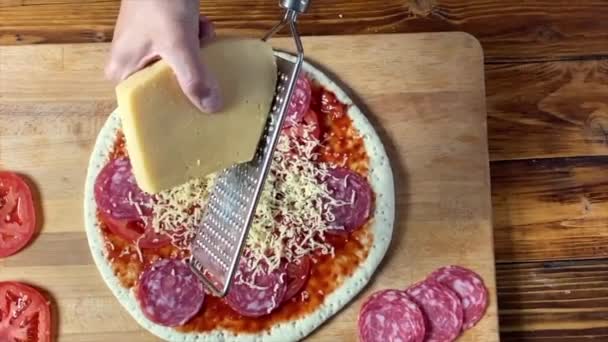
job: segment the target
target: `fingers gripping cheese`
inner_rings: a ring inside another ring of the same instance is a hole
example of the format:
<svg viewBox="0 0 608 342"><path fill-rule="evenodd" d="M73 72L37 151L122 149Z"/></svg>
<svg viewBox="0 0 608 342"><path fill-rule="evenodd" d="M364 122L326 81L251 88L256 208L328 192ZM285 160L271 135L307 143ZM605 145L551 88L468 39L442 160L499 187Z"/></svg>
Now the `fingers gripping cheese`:
<svg viewBox="0 0 608 342"><path fill-rule="evenodd" d="M271 107L276 84L277 70L271 45L261 41L251 39L222 39L201 48L201 57L220 84L224 106L221 112L209 114L200 112L183 93L171 68L162 60L134 74L119 84L116 89L118 105L124 133L135 177L140 188L149 193L156 193L184 183L193 178L204 176L238 163L252 160Z"/></svg>

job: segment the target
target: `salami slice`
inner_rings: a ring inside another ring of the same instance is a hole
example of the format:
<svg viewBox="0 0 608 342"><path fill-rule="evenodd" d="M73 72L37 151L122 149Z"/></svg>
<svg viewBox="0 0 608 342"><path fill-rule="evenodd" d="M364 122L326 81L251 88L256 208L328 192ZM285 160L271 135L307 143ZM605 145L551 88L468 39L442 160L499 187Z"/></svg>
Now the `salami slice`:
<svg viewBox="0 0 608 342"><path fill-rule="evenodd" d="M137 184L133 174L131 164L129 158L121 157L110 161L101 171L97 177L94 191L96 204L100 210L116 219L136 219L142 216L149 216L151 212L149 205L151 197L140 189Z"/></svg>
<svg viewBox="0 0 608 342"><path fill-rule="evenodd" d="M160 325L173 327L184 324L199 312L204 300L204 292L202 284L184 261L173 259L165 259L156 262L143 272L139 280L137 295L143 313L150 320Z"/></svg>
<svg viewBox="0 0 608 342"><path fill-rule="evenodd" d="M288 111L283 126L284 128L289 127L300 122L309 109L311 100L311 86L310 82L306 76L301 73L296 82L288 108Z"/></svg>
<svg viewBox="0 0 608 342"><path fill-rule="evenodd" d="M309 257L306 256L293 263L288 264L286 269L287 283L287 289L284 297L283 302L285 302L289 300L293 297L300 292L300 291L305 285L309 277L311 265L311 262Z"/></svg>
<svg viewBox="0 0 608 342"><path fill-rule="evenodd" d="M463 322L463 314L462 305L457 295L450 289L431 278L414 285L405 291L410 297L419 307L423 313L426 321L426 335L425 342L450 342L455 340L460 334Z"/></svg>
<svg viewBox="0 0 608 342"><path fill-rule="evenodd" d="M363 225L369 217L372 209L372 190L367 180L352 170L345 168L336 168L329 171L329 175L325 180L332 197L340 203L330 209L334 220L329 222L333 233L349 233Z"/></svg>
<svg viewBox="0 0 608 342"><path fill-rule="evenodd" d="M488 292L481 277L471 270L458 266L446 266L436 271L430 276L453 291L461 300L463 311L463 329L470 329L482 318L486 310L488 303Z"/></svg>
<svg viewBox="0 0 608 342"><path fill-rule="evenodd" d="M374 294L363 305L358 318L359 337L361 342L382 342L391 341L414 342L421 342L424 340L426 328L422 312L416 304L409 298L405 292L396 290L383 290Z"/></svg>
<svg viewBox="0 0 608 342"><path fill-rule="evenodd" d="M266 271L267 267L260 265L254 269L249 270L245 262L241 262L235 278L225 299L227 304L234 310L240 314L247 317L258 317L266 315L270 313L282 303L287 289L286 274L285 268L280 268L276 269L271 272ZM254 273L255 269L258 269L258 273Z"/></svg>

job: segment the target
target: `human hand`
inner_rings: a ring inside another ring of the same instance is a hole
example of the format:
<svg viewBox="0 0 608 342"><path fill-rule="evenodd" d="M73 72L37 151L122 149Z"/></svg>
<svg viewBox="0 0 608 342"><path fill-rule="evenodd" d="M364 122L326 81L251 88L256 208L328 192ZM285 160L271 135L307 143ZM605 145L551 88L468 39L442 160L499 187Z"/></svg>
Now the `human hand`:
<svg viewBox="0 0 608 342"><path fill-rule="evenodd" d="M117 83L160 58L166 61L173 70L184 93L196 107L205 112L218 111L222 105L218 82L200 58L199 46L215 36L213 25L207 18L199 16L199 0L123 0L114 33L110 57L105 69L106 77Z"/></svg>

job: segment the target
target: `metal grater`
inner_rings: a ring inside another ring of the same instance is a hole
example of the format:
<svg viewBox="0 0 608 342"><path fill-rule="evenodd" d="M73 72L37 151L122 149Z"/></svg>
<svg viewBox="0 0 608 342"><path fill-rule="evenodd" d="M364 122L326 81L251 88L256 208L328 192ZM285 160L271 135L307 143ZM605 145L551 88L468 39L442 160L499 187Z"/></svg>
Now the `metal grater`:
<svg viewBox="0 0 608 342"><path fill-rule="evenodd" d="M268 173L273 159L273 155L291 96L303 62L303 47L296 27L297 16L308 9L309 0L280 0L280 6L286 10L281 21L267 33L263 40L267 40L284 27L288 25L294 39L297 51L297 57L295 63L275 54L278 71L277 89L271 111L253 161L236 165L227 169L219 174L205 210L202 221L191 244L192 255L189 261L191 268L199 277L210 292L218 297L224 297L227 293L236 271L242 250Z"/></svg>

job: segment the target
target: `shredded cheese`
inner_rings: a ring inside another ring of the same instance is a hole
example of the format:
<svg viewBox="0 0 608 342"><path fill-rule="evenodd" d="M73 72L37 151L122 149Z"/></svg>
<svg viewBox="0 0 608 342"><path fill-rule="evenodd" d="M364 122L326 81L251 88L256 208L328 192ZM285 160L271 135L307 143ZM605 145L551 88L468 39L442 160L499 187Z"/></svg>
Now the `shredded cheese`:
<svg viewBox="0 0 608 342"><path fill-rule="evenodd" d="M128 245L126 248L122 249L119 255L118 256L119 258L130 254L130 248Z"/></svg>
<svg viewBox="0 0 608 342"><path fill-rule="evenodd" d="M146 235L143 234L138 237L138 238L135 242L135 243L134 247L140 262L144 263L143 262L143 254L141 249L140 244L141 239Z"/></svg>
<svg viewBox="0 0 608 342"><path fill-rule="evenodd" d="M156 233L162 233L170 237L172 244L176 247L182 250L189 250L191 241L195 234L195 229L202 219L203 211L211 186L210 186L216 176L212 175L205 178L194 179L180 186L156 194L152 199L152 226Z"/></svg>
<svg viewBox="0 0 608 342"><path fill-rule="evenodd" d="M278 142L272 166L265 185L247 240L245 251L249 268L261 273L261 268L255 266L261 263L268 265L268 273L280 267L281 259L292 263L315 251L325 254L334 255L333 247L325 241L324 236L330 228L329 224L336 219L331 213L331 208L344 204L333 198L325 183L318 180L327 178L330 165L320 162L317 150L321 143L310 134L314 128L313 126L302 126L305 138L297 141L288 135L282 135Z"/></svg>
<svg viewBox="0 0 608 342"><path fill-rule="evenodd" d="M104 244L108 250L113 251L114 251L115 247L113 243L109 240L104 238Z"/></svg>
<svg viewBox="0 0 608 342"><path fill-rule="evenodd" d="M333 247L323 239L336 218L331 214L331 208L350 203L333 199L325 183L319 180L329 177L328 171L332 165L320 162L317 151L321 143L310 134L315 128L311 125L301 125L305 137L297 140L289 135L284 134L280 136L269 175L266 181L246 243L244 254L249 269L255 270L253 275L246 280L239 278L236 283L247 282L250 286L259 273L269 273L277 269L283 260L293 262L315 251L325 254L334 255ZM215 174L204 178L194 179L183 185L152 196L150 205L152 209L152 226L156 232L168 235L175 246L182 250L189 251L191 241L195 234L195 229L201 220L206 202L215 179ZM268 267L255 267L263 263Z"/></svg>

